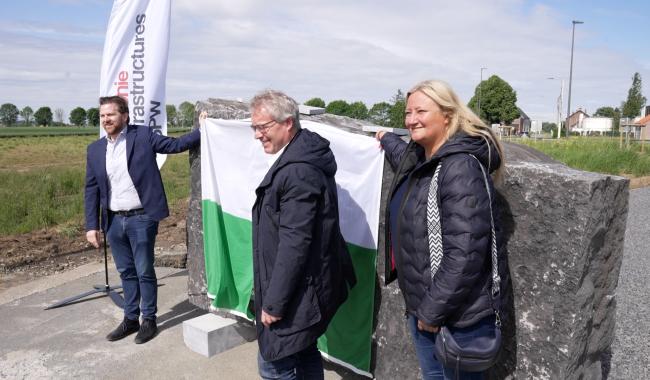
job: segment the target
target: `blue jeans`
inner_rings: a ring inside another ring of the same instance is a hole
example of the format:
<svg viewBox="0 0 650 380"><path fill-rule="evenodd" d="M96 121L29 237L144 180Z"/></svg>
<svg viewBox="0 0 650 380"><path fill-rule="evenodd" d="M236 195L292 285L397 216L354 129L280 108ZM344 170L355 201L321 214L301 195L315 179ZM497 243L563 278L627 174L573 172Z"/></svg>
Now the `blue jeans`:
<svg viewBox="0 0 650 380"><path fill-rule="evenodd" d="M268 380L272 379L293 380L320 380L324 379L324 373L321 355L317 347L316 342L314 344L303 350L287 357L273 361L265 361L258 351L258 363L259 373L262 379Z"/></svg>
<svg viewBox="0 0 650 380"><path fill-rule="evenodd" d="M441 380L456 379L456 371L452 368L444 368L435 356L435 342L437 334L424 331L417 330L417 319L414 315L409 315L408 320L408 325L415 345L416 351L422 374L424 380ZM450 331L458 343L469 341L480 336L487 336L494 333L495 323L495 316L488 316L477 323L471 326L463 328L456 328L450 327ZM465 380L482 380L484 377L482 372L468 372L460 371L458 378Z"/></svg>
<svg viewBox="0 0 650 380"><path fill-rule="evenodd" d="M155 320L157 309L157 280L154 268L154 251L155 239L158 229L158 222L144 214L126 217L113 214L109 221L107 236L117 270L120 274L123 289L124 301L124 316L131 320L139 320L141 310L143 318Z"/></svg>

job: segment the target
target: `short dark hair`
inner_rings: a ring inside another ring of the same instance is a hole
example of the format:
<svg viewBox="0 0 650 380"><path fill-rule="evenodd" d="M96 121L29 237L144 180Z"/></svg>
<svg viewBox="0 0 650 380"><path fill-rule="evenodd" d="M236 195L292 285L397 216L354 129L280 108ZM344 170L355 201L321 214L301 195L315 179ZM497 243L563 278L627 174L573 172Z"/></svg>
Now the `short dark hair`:
<svg viewBox="0 0 650 380"><path fill-rule="evenodd" d="M104 97L100 97L99 100L99 104L100 106L106 104L116 104L118 107L118 111L122 114L129 114L128 101L123 98L119 96L108 96Z"/></svg>

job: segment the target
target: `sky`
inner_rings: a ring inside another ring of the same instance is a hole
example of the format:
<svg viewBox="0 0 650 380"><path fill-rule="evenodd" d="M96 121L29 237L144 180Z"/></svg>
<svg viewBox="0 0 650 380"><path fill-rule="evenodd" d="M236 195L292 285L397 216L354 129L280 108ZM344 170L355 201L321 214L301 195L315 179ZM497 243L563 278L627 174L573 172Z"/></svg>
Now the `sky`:
<svg viewBox="0 0 650 380"><path fill-rule="evenodd" d="M534 120L552 121L556 119L556 102L563 78L565 85L563 109L566 114L571 50L572 19L585 22L576 26L571 101L572 111L580 107L591 114L600 106L618 106L626 99L635 71L643 78L643 94L650 99L650 26L647 0L614 1L510 0L479 1L461 0L449 1L293 0L172 0L170 48L167 77L167 105L210 98L248 99L264 88L281 89L300 102L319 96L327 102L334 100L362 101L370 108L374 103L390 100L400 88L404 92L423 79L440 79L449 83L464 101L468 102L480 80L482 67L484 80L495 74L509 83L517 93L517 105ZM21 0L2 2L0 16L0 104L11 103L19 106L62 108L66 113L78 106L85 108L96 106L104 38L112 4L111 0Z"/></svg>

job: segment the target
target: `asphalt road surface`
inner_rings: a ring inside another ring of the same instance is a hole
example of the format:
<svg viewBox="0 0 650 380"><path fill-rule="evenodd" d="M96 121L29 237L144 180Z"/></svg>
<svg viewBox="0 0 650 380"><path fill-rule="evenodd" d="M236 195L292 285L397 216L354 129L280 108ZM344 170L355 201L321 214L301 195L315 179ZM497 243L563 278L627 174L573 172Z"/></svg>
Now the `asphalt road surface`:
<svg viewBox="0 0 650 380"><path fill-rule="evenodd" d="M612 348L611 370L608 379L650 379L650 296L649 292L650 276L650 186L630 191L628 219L626 229L623 261L617 289L617 315L615 339Z"/></svg>

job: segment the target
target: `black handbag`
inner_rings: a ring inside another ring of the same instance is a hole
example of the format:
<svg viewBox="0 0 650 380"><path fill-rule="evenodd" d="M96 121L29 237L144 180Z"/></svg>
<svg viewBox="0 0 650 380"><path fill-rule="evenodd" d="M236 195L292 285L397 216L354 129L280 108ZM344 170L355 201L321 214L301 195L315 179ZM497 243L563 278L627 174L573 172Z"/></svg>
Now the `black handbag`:
<svg viewBox="0 0 650 380"><path fill-rule="evenodd" d="M494 305L494 299L499 293L500 277L498 273L498 256L494 223L491 205L491 196L486 172L479 160L479 165L482 171L490 204L491 230L492 239L491 246L492 276L492 286L491 295L493 307L495 314L495 325L494 336L476 338L466 344L458 344L447 326L441 326L436 338L435 347L435 356L444 367L455 368L458 375L459 371L474 372L482 372L494 365L498 358L502 342L501 331L501 324L499 312ZM437 192L438 186L437 181L442 163L438 163L429 187L427 206L427 225L432 279L436 272L443 256L440 217L437 200ZM470 154L474 159L478 160L475 156Z"/></svg>

